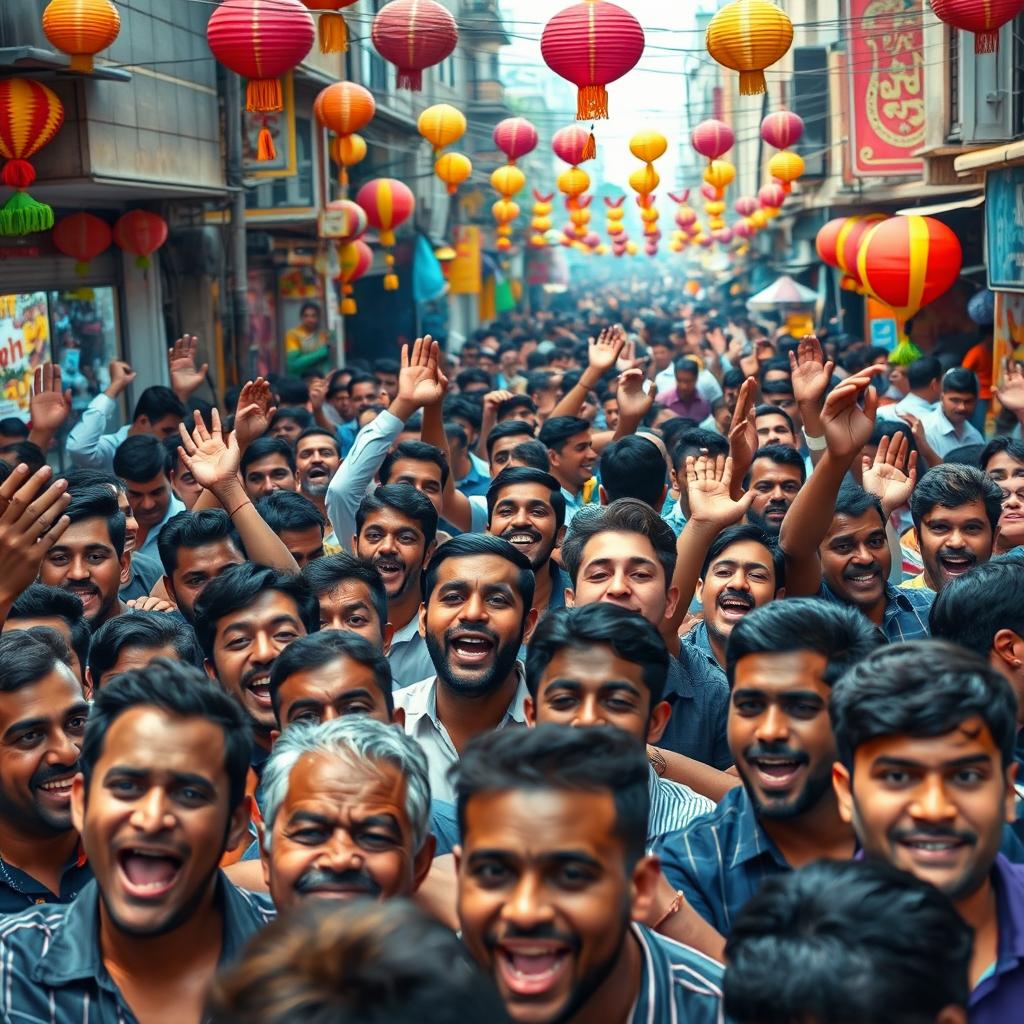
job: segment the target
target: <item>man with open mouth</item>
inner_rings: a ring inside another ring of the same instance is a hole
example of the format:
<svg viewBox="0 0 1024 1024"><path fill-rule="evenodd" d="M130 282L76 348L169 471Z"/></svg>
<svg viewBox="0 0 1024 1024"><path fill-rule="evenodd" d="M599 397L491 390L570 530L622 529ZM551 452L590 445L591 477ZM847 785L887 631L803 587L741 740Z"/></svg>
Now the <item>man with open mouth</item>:
<svg viewBox="0 0 1024 1024"><path fill-rule="evenodd" d="M944 641L928 640L885 647L859 662L835 687L830 708L839 752L833 778L842 817L853 824L867 857L885 860L944 891L975 935L969 971L971 992L967 1010L971 1024L995 1024L1019 1019L1024 1000L1024 868L999 853L1005 825L1015 817L1017 703L1008 681L979 655Z"/></svg>
<svg viewBox="0 0 1024 1024"><path fill-rule="evenodd" d="M331 432L320 426L311 426L300 433L295 444L296 468L300 492L317 506L325 521L329 524L329 516L326 505L326 497L331 481L341 465L339 441ZM330 525L323 541L329 550L340 550L340 543Z"/></svg>
<svg viewBox="0 0 1024 1024"><path fill-rule="evenodd" d="M273 914L266 899L236 890L217 868L224 850L241 842L248 818L244 788L250 753L249 729L239 706L197 669L160 658L143 670L125 673L99 691L82 743L78 773L71 784L71 816L95 875L69 906L32 908L0 925L0 966L4 1016L11 1019L97 1021L166 1019L168 1005L181 1022L200 1022L207 988L216 970L239 955L248 940Z"/></svg>
<svg viewBox="0 0 1024 1024"><path fill-rule="evenodd" d="M803 459L795 448L786 445L772 444L758 449L754 454L750 469L744 481L745 489L753 492L753 498L748 513L748 520L760 526L772 536L777 537L785 515L806 479L806 468Z"/></svg>
<svg viewBox="0 0 1024 1024"><path fill-rule="evenodd" d="M641 1022L674 1020L702 1024L720 1021L721 965L692 948L664 939L633 921L649 914L660 877L657 859L646 855L649 766L637 742L621 730L543 725L522 734L499 730L471 742L456 773L462 845L456 852L458 871L458 910L463 938L471 953L496 984L512 1020L519 1024L581 1024L585 1021Z"/></svg>

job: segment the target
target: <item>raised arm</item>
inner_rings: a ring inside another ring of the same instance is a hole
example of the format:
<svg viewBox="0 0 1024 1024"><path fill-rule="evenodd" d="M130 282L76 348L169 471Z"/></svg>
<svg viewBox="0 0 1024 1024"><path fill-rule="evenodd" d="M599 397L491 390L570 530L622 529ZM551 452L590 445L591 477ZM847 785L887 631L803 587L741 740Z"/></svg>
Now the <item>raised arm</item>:
<svg viewBox="0 0 1024 1024"><path fill-rule="evenodd" d="M635 433L654 403L656 396L654 385L651 380L649 388L645 390L647 382L642 369L632 368L620 374L617 383L616 397L619 409L619 421L613 436L614 441Z"/></svg>
<svg viewBox="0 0 1024 1024"><path fill-rule="evenodd" d="M752 464L758 446L755 411L755 399L757 383L754 377L748 377L740 387L728 436L730 453L732 460L731 495L734 500L738 500L743 494L742 483Z"/></svg>
<svg viewBox="0 0 1024 1024"><path fill-rule="evenodd" d="M48 451L55 435L67 420L71 410L71 391L63 389L61 368L58 364L46 363L35 369L30 404L30 430L28 441L37 444L44 453Z"/></svg>
<svg viewBox="0 0 1024 1024"><path fill-rule="evenodd" d="M172 391L185 403L188 403L193 393L206 382L208 367L206 363L197 368L196 359L198 348L198 340L196 336L186 335L177 340L168 351L168 368Z"/></svg>
<svg viewBox="0 0 1024 1024"><path fill-rule="evenodd" d="M114 359L109 366L110 381L105 391L95 396L84 411L80 420L72 429L67 437L66 448L74 464L78 466L104 469L111 472L113 457L117 446L116 441L105 435L108 419L117 409L117 399L136 378L136 374L127 362Z"/></svg>
<svg viewBox="0 0 1024 1024"><path fill-rule="evenodd" d="M563 397L551 412L550 418L565 416L578 416L589 392L594 389L604 374L615 367L620 354L626 342L626 334L620 325L603 329L598 338L589 338L588 353L588 364L581 374L579 380Z"/></svg>
<svg viewBox="0 0 1024 1024"><path fill-rule="evenodd" d="M834 371L834 362L825 360L819 340L813 335L804 335L799 344L797 351L789 353L793 389L803 424L805 437L820 438L823 432L821 416L825 395ZM820 461L822 452L811 447L811 458L814 466Z"/></svg>

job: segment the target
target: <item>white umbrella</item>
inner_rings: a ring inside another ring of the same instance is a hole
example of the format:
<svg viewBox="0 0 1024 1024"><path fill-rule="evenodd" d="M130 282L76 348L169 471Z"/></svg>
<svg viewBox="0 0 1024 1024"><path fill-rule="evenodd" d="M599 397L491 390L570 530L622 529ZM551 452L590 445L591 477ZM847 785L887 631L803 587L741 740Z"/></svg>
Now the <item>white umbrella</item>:
<svg viewBox="0 0 1024 1024"><path fill-rule="evenodd" d="M797 305L801 306L812 305L817 302L818 297L816 292L802 285L791 277L784 275L778 279L771 285L748 300L747 305L750 309L772 308L780 306L786 306Z"/></svg>

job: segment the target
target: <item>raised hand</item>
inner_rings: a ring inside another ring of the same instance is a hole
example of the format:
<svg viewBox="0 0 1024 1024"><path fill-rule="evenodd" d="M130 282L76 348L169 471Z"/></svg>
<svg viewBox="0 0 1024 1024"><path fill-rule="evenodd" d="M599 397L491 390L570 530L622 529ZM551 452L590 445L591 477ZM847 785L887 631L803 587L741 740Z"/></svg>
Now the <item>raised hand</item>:
<svg viewBox="0 0 1024 1024"><path fill-rule="evenodd" d="M484 410L490 409L496 413L497 409L502 403L515 397L515 393L510 390L499 389L493 390L485 394L483 401Z"/></svg>
<svg viewBox="0 0 1024 1024"><path fill-rule="evenodd" d="M125 602L126 606L140 612L153 612L170 613L179 611L178 606L165 600L150 595L129 600Z"/></svg>
<svg viewBox="0 0 1024 1024"><path fill-rule="evenodd" d="M626 334L620 324L603 330L595 341L592 337L588 343L588 367L594 371L600 376L614 367L626 343Z"/></svg>
<svg viewBox="0 0 1024 1024"><path fill-rule="evenodd" d="M121 360L113 360L109 365L109 372L110 382L105 392L110 398L116 398L133 382L137 375L131 368L130 364Z"/></svg>
<svg viewBox="0 0 1024 1024"><path fill-rule="evenodd" d="M445 393L445 387L442 383L439 367L440 351L438 343L433 340L429 334L414 341L411 353L407 345L403 346L397 398L411 405L414 409L435 404L443 400Z"/></svg>
<svg viewBox="0 0 1024 1024"><path fill-rule="evenodd" d="M172 390L185 401L205 382L208 367L206 363L197 369L196 362L198 340L195 336L185 335L177 340L168 351L168 365Z"/></svg>
<svg viewBox="0 0 1024 1024"><path fill-rule="evenodd" d="M637 368L643 369L647 360L637 358L636 351L636 342L631 339L627 340L616 362L616 369L622 372L632 369Z"/></svg>
<svg viewBox="0 0 1024 1024"><path fill-rule="evenodd" d="M315 377L310 380L308 384L309 399L311 410L315 413L322 409L327 396L327 379L320 377Z"/></svg>
<svg viewBox="0 0 1024 1024"><path fill-rule="evenodd" d="M871 386L872 378L885 372L885 367L870 366L842 381L828 396L820 416L829 452L835 459L853 461L870 439L874 425L878 402L876 390ZM858 403L863 397L863 409Z"/></svg>
<svg viewBox="0 0 1024 1024"><path fill-rule="evenodd" d="M618 378L616 394L621 424L622 419L639 423L650 410L655 402L656 394L653 382L650 388L645 391L646 378L642 369L634 368L621 373Z"/></svg>
<svg viewBox="0 0 1024 1024"><path fill-rule="evenodd" d="M195 424L191 437L183 422L179 427L182 444L178 449L182 462L198 484L216 494L219 486L236 483L240 460L240 451L236 435L232 431L225 441L218 410L214 408L211 415L212 429L207 429L199 412L194 413Z"/></svg>
<svg viewBox="0 0 1024 1024"><path fill-rule="evenodd" d="M834 362L825 360L819 340L813 335L803 335L796 352L789 351L789 358L794 396L798 403L812 404L820 409L834 370Z"/></svg>
<svg viewBox="0 0 1024 1024"><path fill-rule="evenodd" d="M696 524L711 526L719 531L738 522L746 513L753 499L753 492L748 492L738 499L732 499L731 492L733 461L731 457L718 456L714 458L702 453L699 457L687 456L685 467L688 499L690 508L690 519Z"/></svg>
<svg viewBox="0 0 1024 1024"><path fill-rule="evenodd" d="M30 413L32 430L52 435L65 423L71 411L71 390L62 390L62 372L60 366L49 362L35 368L30 404Z"/></svg>
<svg viewBox="0 0 1024 1024"><path fill-rule="evenodd" d="M240 450L244 451L253 441L267 432L270 422L277 410L272 404L273 397L269 383L264 378L260 377L253 381L247 382L240 391L234 417L234 432Z"/></svg>
<svg viewBox="0 0 1024 1024"><path fill-rule="evenodd" d="M862 477L864 489L879 498L886 516L908 503L917 480L917 464L918 454L916 450L909 451L910 441L902 431L897 434L882 436L873 460L864 455Z"/></svg>
<svg viewBox="0 0 1024 1024"><path fill-rule="evenodd" d="M1006 409L1018 414L1024 411L1024 369L1021 364L1011 358L1007 358L1004 363L1004 368L1002 384L996 389L996 394L1001 405Z"/></svg>
<svg viewBox="0 0 1024 1024"><path fill-rule="evenodd" d="M742 469L743 476L751 464L759 444L756 427L755 408L754 398L757 385L755 378L749 376L740 387L728 435L730 451L735 467Z"/></svg>

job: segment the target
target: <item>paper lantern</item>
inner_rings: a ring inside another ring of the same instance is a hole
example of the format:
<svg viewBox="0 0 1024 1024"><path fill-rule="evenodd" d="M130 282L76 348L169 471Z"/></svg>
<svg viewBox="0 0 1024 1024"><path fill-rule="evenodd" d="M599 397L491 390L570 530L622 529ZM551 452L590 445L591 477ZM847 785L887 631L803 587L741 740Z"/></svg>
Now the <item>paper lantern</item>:
<svg viewBox="0 0 1024 1024"><path fill-rule="evenodd" d="M732 231L735 236L741 238L747 238L751 236L753 232L753 230L749 224L744 220L741 220L732 225Z"/></svg>
<svg viewBox="0 0 1024 1024"><path fill-rule="evenodd" d="M697 220L697 214L691 207L684 205L680 205L676 212L675 219L676 224L681 228L687 228L694 224Z"/></svg>
<svg viewBox="0 0 1024 1024"><path fill-rule="evenodd" d="M460 185L470 178L473 168L470 159L461 153L452 152L441 155L435 163L434 170L437 177L446 184L448 193L453 195Z"/></svg>
<svg viewBox="0 0 1024 1024"><path fill-rule="evenodd" d="M334 238L341 246L355 240L362 236L368 228L368 219L364 210L354 201L347 199L340 199L329 202L325 209L341 215L343 234Z"/></svg>
<svg viewBox="0 0 1024 1024"><path fill-rule="evenodd" d="M348 52L349 42L347 25L340 11L356 2L356 0L302 0L308 10L318 12L319 16L317 25L320 51L324 53Z"/></svg>
<svg viewBox="0 0 1024 1024"><path fill-rule="evenodd" d="M431 144L435 152L458 141L465 133L467 126L466 116L455 107L443 103L430 106L420 114L417 124L419 134Z"/></svg>
<svg viewBox="0 0 1024 1024"><path fill-rule="evenodd" d="M54 226L51 237L56 248L62 253L76 260L75 270L77 274L85 274L88 270L89 262L107 250L112 243L113 237L109 225L100 218L85 212L79 212L65 217Z"/></svg>
<svg viewBox="0 0 1024 1024"><path fill-rule="evenodd" d="M788 16L770 0L733 0L715 14L708 25L706 33L706 47L713 59L721 65L739 72L739 91L741 95L753 95L767 92L764 69L777 62L788 52L793 40L793 26Z"/></svg>
<svg viewBox="0 0 1024 1024"><path fill-rule="evenodd" d="M23 235L52 228L54 222L52 208L36 201L25 191L35 179L36 173L28 159L51 140L62 125L64 113L60 100L52 90L36 81L20 78L0 80L0 157L7 161L0 175L3 184L16 190L0 209L0 235Z"/></svg>
<svg viewBox="0 0 1024 1024"><path fill-rule="evenodd" d="M348 168L357 164L365 158L367 151L367 145L364 138L357 134L335 137L330 143L330 155L332 160L342 168L339 174L339 182L343 189L348 187L349 181Z"/></svg>
<svg viewBox="0 0 1024 1024"><path fill-rule="evenodd" d="M652 165L648 164L633 171L628 178L630 188L642 195L647 195L656 190L660 182L660 177Z"/></svg>
<svg viewBox="0 0 1024 1024"><path fill-rule="evenodd" d="M118 36L120 28L120 16L115 6L108 0L51 0L43 12L42 19L43 31L50 43L58 50L70 55L70 70L86 73L92 73L94 55L110 46Z"/></svg>
<svg viewBox="0 0 1024 1024"><path fill-rule="evenodd" d="M652 131L643 131L633 136L630 141L629 146L631 153L638 159L646 163L650 163L664 155L667 150L668 144L667 139L659 133Z"/></svg>
<svg viewBox="0 0 1024 1024"><path fill-rule="evenodd" d="M499 150L504 153L511 163L521 158L534 150L538 142L538 134L536 128L527 119L520 117L513 117L504 119L497 124L492 134L493 142Z"/></svg>
<svg viewBox="0 0 1024 1024"><path fill-rule="evenodd" d="M638 62L643 52L645 39L642 27L632 14L608 0L586 0L559 11L546 25L541 36L541 54L546 64L557 74L577 86L577 118L581 120L608 118L608 98L606 86L629 72Z"/></svg>
<svg viewBox="0 0 1024 1024"><path fill-rule="evenodd" d="M526 180L524 173L518 168L513 165L505 165L496 169L492 174L490 179L492 187L503 196L507 198L516 194L525 186Z"/></svg>
<svg viewBox="0 0 1024 1024"><path fill-rule="evenodd" d="M356 201L365 211L370 225L379 231L381 245L388 249L395 244L395 229L411 216L415 208L415 198L411 190L402 182L392 178L378 178L367 183L357 192ZM385 252L386 272L383 284L385 291L397 290L399 283L397 275L393 271L395 258L391 252Z"/></svg>
<svg viewBox="0 0 1024 1024"><path fill-rule="evenodd" d="M782 186L774 183L763 186L759 191L758 196L761 207L766 210L778 210L783 204L785 200L785 193Z"/></svg>
<svg viewBox="0 0 1024 1024"><path fill-rule="evenodd" d="M150 267L150 256L166 242L168 231L167 222L160 216L147 210L132 210L121 216L113 227L113 240L122 250L136 257L136 264L141 270Z"/></svg>
<svg viewBox="0 0 1024 1024"><path fill-rule="evenodd" d="M749 216L759 208L759 203L757 197L747 196L742 196L736 200L734 205L737 213L744 217Z"/></svg>
<svg viewBox="0 0 1024 1024"><path fill-rule="evenodd" d="M817 233L815 244L818 255L826 265L836 268L839 266L837 252L839 235L847 218L840 217L828 221Z"/></svg>
<svg viewBox="0 0 1024 1024"><path fill-rule="evenodd" d="M718 196L722 195L724 191L735 179L736 169L734 165L728 161L714 158L705 169L703 175L704 182L710 185L715 189Z"/></svg>
<svg viewBox="0 0 1024 1024"><path fill-rule="evenodd" d="M860 279L871 295L892 309L900 319L908 319L947 291L958 278L962 263L962 250L955 233L943 223L934 218L913 215L887 217L869 230L860 247L857 266Z"/></svg>
<svg viewBox="0 0 1024 1024"><path fill-rule="evenodd" d="M723 156L733 146L735 139L732 129L724 122L714 119L709 119L697 125L691 135L691 145L696 152L710 160L716 160Z"/></svg>
<svg viewBox="0 0 1024 1024"><path fill-rule="evenodd" d="M930 6L938 19L961 30L975 33L975 54L996 52L998 48L999 31L1003 25L1011 21L1024 10L1024 0L930 0Z"/></svg>
<svg viewBox="0 0 1024 1024"><path fill-rule="evenodd" d="M569 164L576 165L596 156L596 152L590 152L590 135L585 129L576 125L571 125L556 132L552 139L552 149L558 158Z"/></svg>
<svg viewBox="0 0 1024 1024"><path fill-rule="evenodd" d="M761 123L760 130L761 138L769 145L779 150L787 149L796 143L802 137L804 130L804 122L798 115L790 111L777 111L766 116Z"/></svg>
<svg viewBox="0 0 1024 1024"><path fill-rule="evenodd" d="M719 201L714 201L705 203L705 212L711 217L719 218L726 212L726 203Z"/></svg>
<svg viewBox="0 0 1024 1024"><path fill-rule="evenodd" d="M577 167L572 167L560 174L557 179L557 186L560 191L569 197L582 195L590 186L590 179L588 173Z"/></svg>
<svg viewBox="0 0 1024 1024"><path fill-rule="evenodd" d="M348 81L341 81L328 86L319 93L313 102L313 114L319 124L339 136L348 136L359 131L372 120L376 111L375 100L369 90L356 83Z"/></svg>
<svg viewBox="0 0 1024 1024"><path fill-rule="evenodd" d="M339 254L340 280L342 284L343 299L341 305L341 314L352 315L358 311L353 296L353 282L364 275L372 265L373 255L371 247L361 240L355 240L340 247Z"/></svg>
<svg viewBox="0 0 1024 1024"><path fill-rule="evenodd" d="M788 150L783 150L772 157L768 164L768 171L771 176L779 181L785 194L790 194L792 185L805 171L805 164L803 159L795 152Z"/></svg>
<svg viewBox="0 0 1024 1024"><path fill-rule="evenodd" d="M507 224L519 217L521 211L519 205L513 201L508 199L500 199L491 206L492 215L497 223L502 224Z"/></svg>
<svg viewBox="0 0 1024 1024"><path fill-rule="evenodd" d="M860 247L869 231L880 221L885 219L886 215L881 213L851 216L844 219L840 227L835 244L835 266L844 272L845 276L840 283L845 290L864 292L864 282L859 278L858 259Z"/></svg>
<svg viewBox="0 0 1024 1024"><path fill-rule="evenodd" d="M422 73L425 68L438 64L454 52L458 39L458 31L455 19L449 11L435 0L392 0L375 14L371 30L371 39L376 50L397 68L397 89L422 90Z"/></svg>

